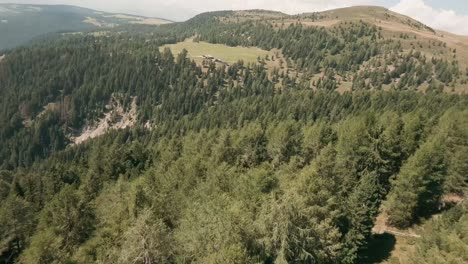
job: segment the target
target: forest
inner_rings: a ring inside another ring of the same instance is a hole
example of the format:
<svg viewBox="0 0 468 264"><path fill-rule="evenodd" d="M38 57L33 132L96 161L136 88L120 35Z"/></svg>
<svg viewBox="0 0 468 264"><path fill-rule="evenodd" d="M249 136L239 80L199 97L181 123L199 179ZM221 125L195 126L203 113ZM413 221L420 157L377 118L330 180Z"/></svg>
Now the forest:
<svg viewBox="0 0 468 264"><path fill-rule="evenodd" d="M378 216L384 215L387 225L402 230L422 224L428 228L415 243L415 251L405 263L467 263L468 205L464 199L468 189L468 95L450 92L453 87L465 81L468 76L456 59L429 57L415 49L402 53L402 41L385 37L380 28L363 22L341 24L333 29L305 27L298 23L281 27L261 21L221 22L218 18L230 12L201 14L187 22L158 26L129 25L116 28L104 37L90 34L51 36L6 52L0 66L0 263L375 263L369 251L376 234L372 233ZM282 50L286 64L276 69L267 69L265 61L278 58L259 58L257 63L238 62L230 65L196 64L185 51L175 54L161 46L182 41L190 37L195 41ZM135 125L77 144L72 141L82 128L98 122L113 96L121 100L124 109L129 109L134 97L138 107ZM336 89L345 81L353 82L350 91L340 92ZM428 87L424 92L418 88L423 84ZM311 80L321 73L317 82Z"/></svg>

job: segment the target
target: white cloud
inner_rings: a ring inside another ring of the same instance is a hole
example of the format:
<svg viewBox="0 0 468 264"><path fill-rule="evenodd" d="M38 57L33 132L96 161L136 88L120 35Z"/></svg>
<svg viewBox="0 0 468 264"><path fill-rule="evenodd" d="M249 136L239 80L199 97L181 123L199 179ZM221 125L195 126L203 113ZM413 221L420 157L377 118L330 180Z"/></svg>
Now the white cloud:
<svg viewBox="0 0 468 264"><path fill-rule="evenodd" d="M451 10L437 9L433 8L425 3L423 0L401 0L398 4L389 9L396 12L407 15L424 23L436 29L439 29L455 33L464 35L468 35L468 16L457 15L455 11Z"/></svg>

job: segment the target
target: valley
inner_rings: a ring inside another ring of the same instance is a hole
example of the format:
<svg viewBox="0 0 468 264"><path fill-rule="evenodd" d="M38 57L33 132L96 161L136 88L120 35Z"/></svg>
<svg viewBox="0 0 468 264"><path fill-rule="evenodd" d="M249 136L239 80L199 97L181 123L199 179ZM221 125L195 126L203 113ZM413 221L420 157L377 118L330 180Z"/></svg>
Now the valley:
<svg viewBox="0 0 468 264"><path fill-rule="evenodd" d="M124 25L135 24L141 24L156 25L168 23L172 21L156 18L147 18L145 17L106 13L79 7L60 5L31 5L9 4L0 4L0 37L0 50L11 48L21 45L27 44L28 42L47 34L53 35L58 33L69 32L88 32L103 28L112 28Z"/></svg>

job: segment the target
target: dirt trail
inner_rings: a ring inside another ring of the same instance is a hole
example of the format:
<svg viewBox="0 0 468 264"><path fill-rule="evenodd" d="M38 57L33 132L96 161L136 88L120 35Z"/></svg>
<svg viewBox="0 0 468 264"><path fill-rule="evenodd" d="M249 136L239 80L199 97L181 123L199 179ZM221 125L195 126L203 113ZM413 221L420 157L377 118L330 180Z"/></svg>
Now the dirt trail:
<svg viewBox="0 0 468 264"><path fill-rule="evenodd" d="M377 234L382 234L386 233L391 234L397 236L407 237L420 238L421 236L417 234L412 230L411 229L405 230L401 230L391 227L386 224L388 217L385 212L382 212L377 218L373 230L372 228L372 233Z"/></svg>
<svg viewBox="0 0 468 264"><path fill-rule="evenodd" d="M400 232L387 229L383 231L386 233L393 234L393 235L407 237L419 238L422 236L418 235L409 233Z"/></svg>

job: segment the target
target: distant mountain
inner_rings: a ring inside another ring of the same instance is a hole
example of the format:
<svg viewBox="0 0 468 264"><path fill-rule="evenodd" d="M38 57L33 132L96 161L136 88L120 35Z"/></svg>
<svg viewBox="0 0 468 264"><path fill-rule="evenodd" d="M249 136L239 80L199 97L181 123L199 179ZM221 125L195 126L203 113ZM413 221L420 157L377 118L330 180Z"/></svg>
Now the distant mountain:
<svg viewBox="0 0 468 264"><path fill-rule="evenodd" d="M25 43L38 36L49 33L62 32L72 32L90 30L101 28L109 28L124 24L151 24L155 25L160 24L170 23L170 21L157 18L151 18L122 14L107 13L79 7L62 5L29 5L7 4L0 4L0 49L12 48Z"/></svg>

